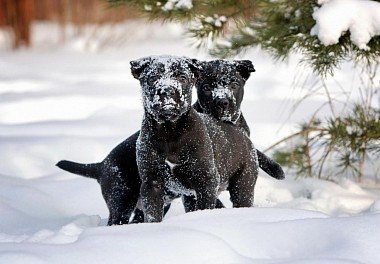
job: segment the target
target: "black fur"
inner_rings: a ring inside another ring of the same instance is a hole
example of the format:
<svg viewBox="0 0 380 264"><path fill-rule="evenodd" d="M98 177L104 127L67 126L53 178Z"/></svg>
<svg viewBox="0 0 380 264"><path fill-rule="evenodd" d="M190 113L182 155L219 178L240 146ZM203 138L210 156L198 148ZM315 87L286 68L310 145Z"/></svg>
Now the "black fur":
<svg viewBox="0 0 380 264"><path fill-rule="evenodd" d="M96 168L91 175L80 169L85 168L86 165L63 160L57 163L57 166L62 169L74 173L79 171L82 173L75 173L77 174L96 179L100 185L103 197L109 210L109 214L108 225L127 224L135 208L139 195L139 190L141 185L141 181L138 172L136 161L136 142L139 135L139 131L115 147L107 156L103 161L99 163L89 164L92 168L96 167Z"/></svg>
<svg viewBox="0 0 380 264"><path fill-rule="evenodd" d="M207 115L200 114L191 107L191 95L192 87L195 81L194 70L189 67L186 60L180 57L165 56L144 58L139 60L144 64L145 69L137 76L141 84L144 104L144 117L136 149L137 164L142 183L140 191L141 204L146 222L159 222L163 219L164 205L170 203L172 199L180 195L183 199L186 211L209 209L215 208L219 191L225 190L227 186L234 207L249 207L253 205L254 189L258 171L258 163L256 151L244 130L230 123L219 121ZM151 61L148 65L144 63L147 59Z"/></svg>
<svg viewBox="0 0 380 264"><path fill-rule="evenodd" d="M108 225L119 224L124 224L128 223L130 213L136 205L138 194L130 190L134 188L138 190L141 183L137 170L136 157L136 141L139 135L139 131L114 148L108 156L101 163L87 164L83 164L67 161L61 161L56 165L64 170L84 176L97 179L101 187L103 196L106 202L110 212ZM208 81L211 90L216 89L219 76L215 72L220 66L229 62L220 60L202 63L204 70L201 74L197 84L198 100L193 106L198 112L211 114L211 110L215 102L209 99L209 94L202 89L202 85ZM271 176L279 179L283 178L284 174L280 166L262 153L257 151L260 167ZM243 96L245 80L250 76L246 74L253 69L252 63L244 63L239 69L243 71L244 80L236 90L239 94L237 102L239 112L240 110L240 104ZM249 136L249 128L243 116L242 114L234 124L244 129ZM132 222L139 222L143 219L142 212L138 208L135 212L135 216ZM232 80L237 74L239 74L237 66L234 73L225 76L231 76ZM141 74L143 69L139 68L134 71L135 75ZM217 208L224 207L218 199L217 204ZM135 66L143 67L143 64L135 62ZM234 65L238 65L240 61L234 61ZM247 69L244 69L244 65L247 65ZM126 200L128 196L132 200ZM148 59L144 62L148 63Z"/></svg>
<svg viewBox="0 0 380 264"><path fill-rule="evenodd" d="M199 112L208 114L226 122L230 122L244 129L249 136L250 134L250 129L240 109L244 94L245 81L250 77L250 73L255 71L254 67L251 61L247 60L237 60L233 61L219 60L215 60L202 63L204 71L196 84L198 101L194 104L194 108ZM284 179L285 175L280 165L258 150L257 152L260 168L269 175L277 179ZM227 104L227 109L219 104L221 97L225 100L225 104ZM214 92L220 88L221 92ZM227 116L231 117L228 120Z"/></svg>
<svg viewBox="0 0 380 264"><path fill-rule="evenodd" d="M74 174L80 175L86 177L94 179L98 179L101 175L102 171L101 170L102 163L82 164L70 161L62 160L55 165L62 169Z"/></svg>

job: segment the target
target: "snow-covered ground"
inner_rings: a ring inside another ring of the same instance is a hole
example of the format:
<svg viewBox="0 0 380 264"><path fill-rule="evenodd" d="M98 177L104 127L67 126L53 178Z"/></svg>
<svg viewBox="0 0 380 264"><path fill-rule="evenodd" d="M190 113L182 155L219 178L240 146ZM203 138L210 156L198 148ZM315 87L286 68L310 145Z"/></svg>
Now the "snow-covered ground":
<svg viewBox="0 0 380 264"><path fill-rule="evenodd" d="M58 34L51 25L38 25L35 37L36 46L32 49L12 53L1 47L0 59L0 263L276 263L380 263L380 192L366 191L351 181L343 179L337 183L313 179L295 180L289 175L285 181L277 181L261 173L256 187L255 208L214 210L184 214L180 201L176 201L163 223L105 227L108 213L97 183L93 180L69 174L53 166L60 158L84 162L99 161L118 143L138 129L143 114L138 83L130 74L129 61L146 55L161 54L185 55L205 59L206 55L193 49L182 39L178 26L145 25L139 22L134 23L107 30L116 32L115 42L121 45L116 49L108 48L95 52L100 45L99 36L72 38L64 45L58 46L48 42ZM300 87L294 89L294 76L300 78L307 75L307 71L295 65L296 58L286 63L276 64L260 51L256 50L244 55L244 58L253 60L256 70L247 84L243 111L251 127L253 141L259 149L264 149L291 131L294 123L306 119L323 102L318 96L304 104L288 119L290 108L293 102L304 95ZM348 65L333 81L352 83L356 80ZM229 205L227 193L222 193L224 203ZM315 83L315 78L311 76L307 83ZM122 38L123 33L131 38Z"/></svg>

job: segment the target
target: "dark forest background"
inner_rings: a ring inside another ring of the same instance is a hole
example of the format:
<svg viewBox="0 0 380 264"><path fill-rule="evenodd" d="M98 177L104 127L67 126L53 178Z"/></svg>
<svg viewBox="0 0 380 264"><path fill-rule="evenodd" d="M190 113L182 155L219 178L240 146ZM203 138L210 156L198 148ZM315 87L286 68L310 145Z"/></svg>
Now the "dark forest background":
<svg viewBox="0 0 380 264"><path fill-rule="evenodd" d="M134 8L129 6L125 6L117 8L110 8L107 2L102 0L13 0L0 0L0 28L4 29L8 32L12 42L12 47L16 49L23 46L31 46L31 34L33 21L50 21L60 24L63 28L69 23L76 26L79 32L82 26L88 23L94 24L115 23L130 19L137 18L138 14ZM64 30L61 38L64 40Z"/></svg>

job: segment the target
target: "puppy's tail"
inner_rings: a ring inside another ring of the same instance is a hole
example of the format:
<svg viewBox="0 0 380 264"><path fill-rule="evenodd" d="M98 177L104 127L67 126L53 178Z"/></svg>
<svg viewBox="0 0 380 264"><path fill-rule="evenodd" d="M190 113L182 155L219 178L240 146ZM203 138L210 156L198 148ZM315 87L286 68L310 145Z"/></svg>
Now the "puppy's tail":
<svg viewBox="0 0 380 264"><path fill-rule="evenodd" d="M279 164L258 150L256 150L257 152L258 159L259 163L259 167L269 175L274 178L281 180L285 178L285 174L283 170Z"/></svg>
<svg viewBox="0 0 380 264"><path fill-rule="evenodd" d="M55 165L59 167L59 168L69 172L75 174L95 179L98 179L100 173L101 163L83 164L65 160L61 160Z"/></svg>

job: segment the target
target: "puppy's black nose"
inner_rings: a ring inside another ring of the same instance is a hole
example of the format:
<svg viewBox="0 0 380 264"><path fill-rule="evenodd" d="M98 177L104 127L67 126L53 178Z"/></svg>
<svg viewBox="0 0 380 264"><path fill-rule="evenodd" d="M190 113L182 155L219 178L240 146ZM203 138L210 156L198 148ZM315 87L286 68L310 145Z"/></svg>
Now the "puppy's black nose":
<svg viewBox="0 0 380 264"><path fill-rule="evenodd" d="M162 89L158 91L158 95L169 96L174 96L176 92L174 89Z"/></svg>
<svg viewBox="0 0 380 264"><path fill-rule="evenodd" d="M215 100L217 101L216 102L217 106L225 110L228 108L229 104L229 100L225 98L219 98Z"/></svg>

